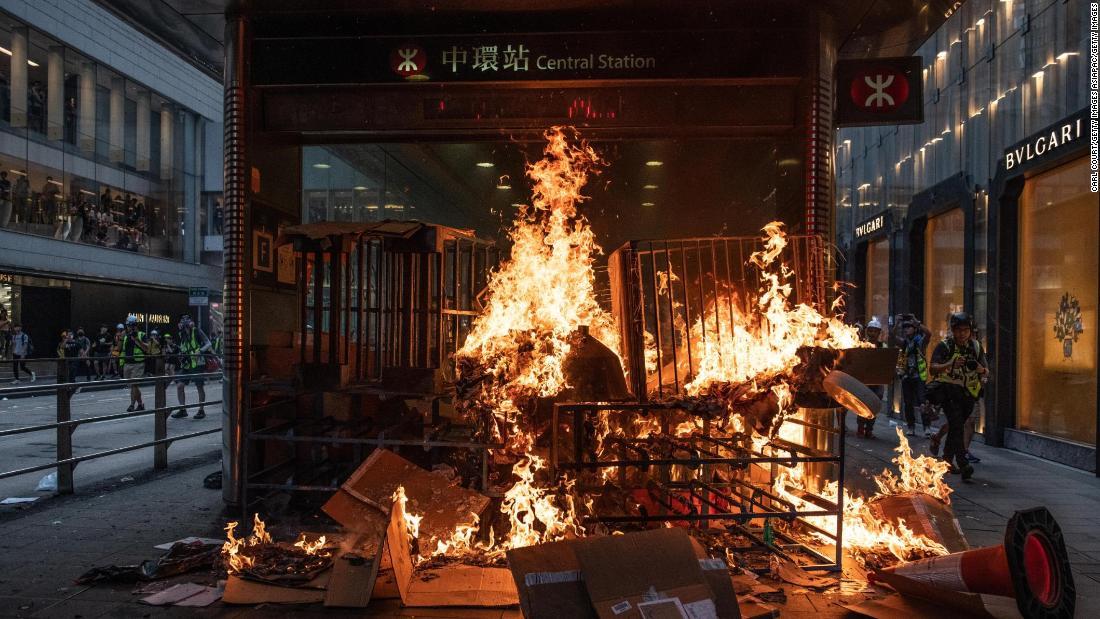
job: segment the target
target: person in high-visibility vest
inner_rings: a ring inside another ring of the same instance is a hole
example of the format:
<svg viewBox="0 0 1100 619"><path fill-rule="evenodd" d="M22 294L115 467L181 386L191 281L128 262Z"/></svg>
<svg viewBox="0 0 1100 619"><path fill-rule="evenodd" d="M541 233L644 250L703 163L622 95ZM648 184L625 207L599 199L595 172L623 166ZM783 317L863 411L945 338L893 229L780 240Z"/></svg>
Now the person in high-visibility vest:
<svg viewBox="0 0 1100 619"><path fill-rule="evenodd" d="M951 315L949 323L952 335L938 344L934 350L929 368L932 376L928 389L929 400L942 408L947 418L948 430L944 446L943 459L951 464L953 473L961 473L964 480L969 479L975 470L967 460L964 436L966 421L973 411L983 385L982 379L988 372L985 355L979 342L973 338L973 320L964 312L959 312Z"/></svg>
<svg viewBox="0 0 1100 619"><path fill-rule="evenodd" d="M179 359L177 386L177 399L181 407L170 416L178 419L187 417L185 386L192 381L196 387L200 406L193 419L202 419L206 416L203 406L205 399L204 379L188 375L203 374L206 370L206 359L211 350L211 343L209 339L195 324L188 313L180 316L178 337Z"/></svg>
<svg viewBox="0 0 1100 619"><path fill-rule="evenodd" d="M901 382L903 416L907 425L907 434L913 437L916 433L916 412L920 411L922 425L926 438L931 437L931 420L925 409L926 393L926 384L929 378L928 365L925 356L925 349L931 335L930 331L911 314L901 325L901 333L897 371Z"/></svg>
<svg viewBox="0 0 1100 619"><path fill-rule="evenodd" d="M136 316L131 315L127 317L122 335L119 341L118 360L124 379L136 379L144 377L145 371L145 357L149 352L149 346L145 334L138 330L138 322ZM144 410L144 406L140 389L136 383L130 383L130 405L126 411L130 412Z"/></svg>

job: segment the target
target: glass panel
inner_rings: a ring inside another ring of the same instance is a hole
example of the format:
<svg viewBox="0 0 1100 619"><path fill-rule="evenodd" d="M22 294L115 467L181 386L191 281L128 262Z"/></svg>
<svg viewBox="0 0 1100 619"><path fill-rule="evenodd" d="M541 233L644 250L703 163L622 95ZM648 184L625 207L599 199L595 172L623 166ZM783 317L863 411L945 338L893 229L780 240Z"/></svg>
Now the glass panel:
<svg viewBox="0 0 1100 619"><path fill-rule="evenodd" d="M888 327L889 309L889 241L887 237L870 242L867 247L866 264L867 271L866 280L866 292L865 305L868 323L872 318L878 318L884 327L881 337L882 341L889 341Z"/></svg>
<svg viewBox="0 0 1100 619"><path fill-rule="evenodd" d="M964 310L964 216L961 208L956 208L929 219L926 229L925 242L924 314L926 324L932 332L934 340L948 337L948 319L951 313Z"/></svg>
<svg viewBox="0 0 1100 619"><path fill-rule="evenodd" d="M1028 180L1020 205L1018 336L1017 366L1018 424L1020 428L1092 445L1096 444L1097 376L1097 281L1100 270L1098 248L1094 234L1100 225L1095 196L1088 192L1088 159L1082 159Z"/></svg>

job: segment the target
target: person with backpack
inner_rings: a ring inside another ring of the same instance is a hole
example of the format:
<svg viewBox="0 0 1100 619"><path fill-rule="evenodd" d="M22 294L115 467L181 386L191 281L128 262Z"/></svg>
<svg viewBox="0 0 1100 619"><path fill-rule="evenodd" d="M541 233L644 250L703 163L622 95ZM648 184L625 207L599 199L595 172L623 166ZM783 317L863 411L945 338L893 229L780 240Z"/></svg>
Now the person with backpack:
<svg viewBox="0 0 1100 619"><path fill-rule="evenodd" d="M14 382L16 384L20 383L20 370L30 376L30 382L35 382L37 377L35 372L27 368L25 360L33 353L34 347L31 339L29 335L23 331L21 323L13 325L13 331L11 343L12 355L12 363Z"/></svg>
<svg viewBox="0 0 1100 619"><path fill-rule="evenodd" d="M200 406L193 419L202 419L206 416L203 406L205 399L204 379L193 376L206 372L206 357L211 349L211 343L209 339L196 325L188 313L180 316L178 339L180 365L178 371L180 377L177 381L177 397L180 407L171 417L179 419L188 417L188 413L186 407L185 386L192 381L196 387Z"/></svg>
<svg viewBox="0 0 1100 619"><path fill-rule="evenodd" d="M970 479L975 471L966 458L965 437L965 425L973 410L983 387L982 379L988 372L985 355L980 344L973 336L973 322L968 313L960 312L951 315L950 320L951 337L944 339L934 349L929 367L933 379L928 387L928 399L941 407L947 419L948 428L944 448L943 459L950 464L952 473L960 473L964 480Z"/></svg>
<svg viewBox="0 0 1100 619"><path fill-rule="evenodd" d="M920 410L922 426L927 439L931 437L931 419L925 408L926 400L926 384L929 378L927 361L925 357L925 349L932 333L911 314L906 316L900 325L899 352L897 373L901 381L903 414L907 427L907 436L916 435L916 412Z"/></svg>
<svg viewBox="0 0 1100 619"><path fill-rule="evenodd" d="M138 322L136 316L131 315L126 320L125 326L120 340L118 360L122 371L123 379L136 379L144 377L145 369L145 357L151 352L145 333L138 330ZM140 388L136 383L130 383L130 395L131 403L126 412L140 411L145 409Z"/></svg>

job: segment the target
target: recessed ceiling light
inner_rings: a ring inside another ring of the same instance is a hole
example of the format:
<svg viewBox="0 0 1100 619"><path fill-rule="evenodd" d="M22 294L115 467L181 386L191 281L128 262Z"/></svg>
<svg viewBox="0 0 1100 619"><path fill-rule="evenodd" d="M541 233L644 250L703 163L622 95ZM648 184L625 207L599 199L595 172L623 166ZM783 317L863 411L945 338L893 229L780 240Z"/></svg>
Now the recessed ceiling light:
<svg viewBox="0 0 1100 619"><path fill-rule="evenodd" d="M477 167L486 168L491 168L496 166L493 162L482 161L484 162L477 162L476 165Z"/></svg>
<svg viewBox="0 0 1100 619"><path fill-rule="evenodd" d="M362 191L368 190L366 186L359 185L352 188L355 190Z"/></svg>
<svg viewBox="0 0 1100 619"><path fill-rule="evenodd" d="M643 202L641 205L647 207L654 206L656 205L652 202Z"/></svg>
<svg viewBox="0 0 1100 619"><path fill-rule="evenodd" d="M658 189L658 185L652 184L648 184L643 186L643 188L649 190L653 190Z"/></svg>
<svg viewBox="0 0 1100 619"><path fill-rule="evenodd" d="M332 166L326 163L316 163L312 165L312 167L318 169L328 169Z"/></svg>
<svg viewBox="0 0 1100 619"><path fill-rule="evenodd" d="M651 167L658 167L663 165L663 162L658 160L649 160L651 161L647 161L645 165Z"/></svg>
<svg viewBox="0 0 1100 619"><path fill-rule="evenodd" d="M499 190L507 190L511 189L511 186L506 184L499 184L495 187Z"/></svg>

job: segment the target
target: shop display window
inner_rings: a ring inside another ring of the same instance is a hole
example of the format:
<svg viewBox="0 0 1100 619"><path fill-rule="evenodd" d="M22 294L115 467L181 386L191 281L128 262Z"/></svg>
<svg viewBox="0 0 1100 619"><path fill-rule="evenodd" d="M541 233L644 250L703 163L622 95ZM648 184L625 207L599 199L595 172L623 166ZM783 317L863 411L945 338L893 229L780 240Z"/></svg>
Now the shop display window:
<svg viewBox="0 0 1100 619"><path fill-rule="evenodd" d="M924 311L923 321L932 332L934 342L949 335L949 318L952 313L962 311L964 307L965 217L961 208L956 208L928 219L925 235Z"/></svg>
<svg viewBox="0 0 1100 619"><path fill-rule="evenodd" d="M1083 158L1027 180L1019 205L1019 249L1016 377L1018 428L1091 445L1096 445L1097 377L1097 312L1098 250L1096 232L1100 225L1095 194L1088 192L1088 160Z"/></svg>
<svg viewBox="0 0 1100 619"><path fill-rule="evenodd" d="M866 257L866 283L865 298L866 318L868 322L874 317L884 324L882 336L883 341L889 341L889 334L886 328L890 311L889 306L889 269L890 265L889 254L889 241L886 237L868 243Z"/></svg>

